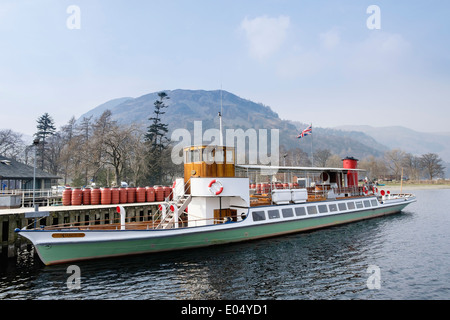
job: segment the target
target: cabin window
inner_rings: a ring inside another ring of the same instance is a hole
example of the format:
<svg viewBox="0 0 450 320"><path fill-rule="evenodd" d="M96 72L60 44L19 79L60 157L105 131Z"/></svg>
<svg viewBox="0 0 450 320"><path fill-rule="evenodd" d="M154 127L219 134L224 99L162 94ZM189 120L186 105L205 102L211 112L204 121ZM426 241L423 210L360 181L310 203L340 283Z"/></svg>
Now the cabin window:
<svg viewBox="0 0 450 320"><path fill-rule="evenodd" d="M363 204L362 201L356 201L355 203L357 208L359 209L363 208Z"/></svg>
<svg viewBox="0 0 450 320"><path fill-rule="evenodd" d="M336 212L337 210L337 205L335 204L330 204L329 207L329 211L332 212Z"/></svg>
<svg viewBox="0 0 450 320"><path fill-rule="evenodd" d="M317 214L317 207L315 206L308 206L307 208L308 214Z"/></svg>
<svg viewBox="0 0 450 320"><path fill-rule="evenodd" d="M185 150L185 163L191 163L192 161L192 155L191 151L187 150L186 152Z"/></svg>
<svg viewBox="0 0 450 320"><path fill-rule="evenodd" d="M365 208L370 207L371 207L370 202L369 200L364 200L364 207L367 207Z"/></svg>
<svg viewBox="0 0 450 320"><path fill-rule="evenodd" d="M234 164L234 149L226 149L226 163L230 164Z"/></svg>
<svg viewBox="0 0 450 320"><path fill-rule="evenodd" d="M215 163L223 163L224 161L224 151L221 147L217 147L219 148L216 148L215 153Z"/></svg>
<svg viewBox="0 0 450 320"><path fill-rule="evenodd" d="M215 149L209 146L203 150L203 157L204 161L208 164L213 164L215 160L214 159Z"/></svg>
<svg viewBox="0 0 450 320"><path fill-rule="evenodd" d="M355 209L355 205L354 202L348 202L347 205L349 210Z"/></svg>
<svg viewBox="0 0 450 320"><path fill-rule="evenodd" d="M376 199L372 199L371 202L372 206L377 206L378 204L377 200Z"/></svg>
<svg viewBox="0 0 450 320"><path fill-rule="evenodd" d="M319 211L321 213L327 213L328 211L328 210L326 205L318 205Z"/></svg>
<svg viewBox="0 0 450 320"><path fill-rule="evenodd" d="M306 212L304 207L296 207L295 210L296 216L299 216L306 215Z"/></svg>
<svg viewBox="0 0 450 320"><path fill-rule="evenodd" d="M275 219L280 217L279 212L279 210L268 210L268 213L269 219Z"/></svg>
<svg viewBox="0 0 450 320"><path fill-rule="evenodd" d="M192 161L195 162L200 162L202 161L201 154L201 150L200 150L197 149L192 151Z"/></svg>
<svg viewBox="0 0 450 320"><path fill-rule="evenodd" d="M266 219L265 216L265 215L264 211L253 211L252 214L253 220L256 221L262 221Z"/></svg>
<svg viewBox="0 0 450 320"><path fill-rule="evenodd" d="M284 218L291 217L293 217L294 216L292 208L284 208L286 209L282 209L282 214Z"/></svg>
<svg viewBox="0 0 450 320"><path fill-rule="evenodd" d="M347 209L346 204L342 202L343 203L339 203L338 206L340 211L348 210Z"/></svg>

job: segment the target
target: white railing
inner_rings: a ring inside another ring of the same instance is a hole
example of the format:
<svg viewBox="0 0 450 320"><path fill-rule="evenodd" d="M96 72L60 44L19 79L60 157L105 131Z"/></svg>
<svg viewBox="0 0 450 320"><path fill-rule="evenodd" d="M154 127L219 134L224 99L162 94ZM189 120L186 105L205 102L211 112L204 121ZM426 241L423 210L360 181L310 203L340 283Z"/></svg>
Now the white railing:
<svg viewBox="0 0 450 320"><path fill-rule="evenodd" d="M48 206L53 205L57 205L62 203L62 192L54 189L41 189L33 191L32 189L15 189L11 190L0 190L0 196L4 195L9 196L13 195L21 197L21 206L23 207L28 206L32 206L33 197L33 193L34 195L35 203L44 204Z"/></svg>

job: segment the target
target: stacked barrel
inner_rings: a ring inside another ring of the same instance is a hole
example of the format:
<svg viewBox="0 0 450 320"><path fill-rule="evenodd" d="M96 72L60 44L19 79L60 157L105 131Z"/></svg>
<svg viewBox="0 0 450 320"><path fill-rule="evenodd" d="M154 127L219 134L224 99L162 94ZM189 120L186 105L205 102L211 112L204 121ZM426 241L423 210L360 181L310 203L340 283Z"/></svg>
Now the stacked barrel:
<svg viewBox="0 0 450 320"><path fill-rule="evenodd" d="M267 194L271 192L271 190L278 189L298 189L300 184L296 183L281 183L277 182L279 183L271 183L273 184L267 183L253 183L249 185L249 188L256 191L254 192L257 194Z"/></svg>
<svg viewBox="0 0 450 320"><path fill-rule="evenodd" d="M174 188L166 186L155 186L153 187L140 187L136 188L132 187L122 188L111 188L107 187L101 188L96 187L92 188L65 188L62 195L62 203L64 206L97 205L121 204L128 203L160 202L161 202L168 198L171 200L173 196L172 192Z"/></svg>

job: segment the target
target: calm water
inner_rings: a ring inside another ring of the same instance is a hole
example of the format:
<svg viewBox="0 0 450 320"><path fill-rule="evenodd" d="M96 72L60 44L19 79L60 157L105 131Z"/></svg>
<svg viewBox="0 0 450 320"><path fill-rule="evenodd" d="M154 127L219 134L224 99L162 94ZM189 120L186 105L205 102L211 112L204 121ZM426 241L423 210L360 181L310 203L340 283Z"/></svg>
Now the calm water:
<svg viewBox="0 0 450 320"><path fill-rule="evenodd" d="M149 255L123 259L111 259L78 263L81 271L81 289L67 289L66 281L71 274L67 272L67 265L45 267L25 251L18 259L0 261L0 299L147 299L174 300L197 299L207 300L224 299L238 300L349 299L413 299L430 300L450 298L450 190L414 190L419 200L408 207L400 214L312 232L240 244L157 255ZM379 284L379 289L373 288L373 284Z"/></svg>

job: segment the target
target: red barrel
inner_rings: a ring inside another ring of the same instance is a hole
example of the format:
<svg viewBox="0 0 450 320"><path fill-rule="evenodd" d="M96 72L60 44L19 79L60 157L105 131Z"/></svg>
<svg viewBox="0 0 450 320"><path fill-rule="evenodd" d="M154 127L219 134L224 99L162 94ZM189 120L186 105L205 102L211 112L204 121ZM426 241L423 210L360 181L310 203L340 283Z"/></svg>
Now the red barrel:
<svg viewBox="0 0 450 320"><path fill-rule="evenodd" d="M154 187L155 193L155 197L157 202L165 201L164 200L164 190L162 186L156 186Z"/></svg>
<svg viewBox="0 0 450 320"><path fill-rule="evenodd" d="M91 189L91 205L96 205L100 204L101 194L101 190L98 188L95 188Z"/></svg>
<svg viewBox="0 0 450 320"><path fill-rule="evenodd" d="M141 187L138 187L136 190L136 202L141 203L146 201L146 189Z"/></svg>
<svg viewBox="0 0 450 320"><path fill-rule="evenodd" d="M261 193L266 194L270 192L270 185L267 183L263 183L261 186Z"/></svg>
<svg viewBox="0 0 450 320"><path fill-rule="evenodd" d="M163 186L164 194L164 198L168 198L169 196L169 200L172 200L172 188L167 186L165 186L164 188Z"/></svg>
<svg viewBox="0 0 450 320"><path fill-rule="evenodd" d="M146 187L146 201L149 202L154 202L155 200L155 189L152 187Z"/></svg>
<svg viewBox="0 0 450 320"><path fill-rule="evenodd" d="M289 189L289 184L287 183L283 183L283 188L285 189Z"/></svg>
<svg viewBox="0 0 450 320"><path fill-rule="evenodd" d="M107 204L111 204L111 189L109 188L102 188L101 191L101 204L103 205Z"/></svg>
<svg viewBox="0 0 450 320"><path fill-rule="evenodd" d="M68 206L71 205L72 189L70 188L65 188L62 195L62 203L64 206Z"/></svg>
<svg viewBox="0 0 450 320"><path fill-rule="evenodd" d="M83 196L83 205L90 205L91 190L89 188L85 188L82 190Z"/></svg>
<svg viewBox="0 0 450 320"><path fill-rule="evenodd" d="M262 186L259 182L257 185L256 183L256 192L257 194L261 194L262 192Z"/></svg>
<svg viewBox="0 0 450 320"><path fill-rule="evenodd" d="M128 189L120 187L122 188L119 188L119 203L127 203L127 190Z"/></svg>
<svg viewBox="0 0 450 320"><path fill-rule="evenodd" d="M120 193L119 189L115 187L111 189L111 203L114 204L119 204L120 202Z"/></svg>
<svg viewBox="0 0 450 320"><path fill-rule="evenodd" d="M127 202L129 203L133 203L135 202L136 194L136 188L132 187L128 187L127 190Z"/></svg>
<svg viewBox="0 0 450 320"><path fill-rule="evenodd" d="M82 192L81 188L74 188L72 191L72 200L71 204L73 205L77 205L78 206L82 204Z"/></svg>

